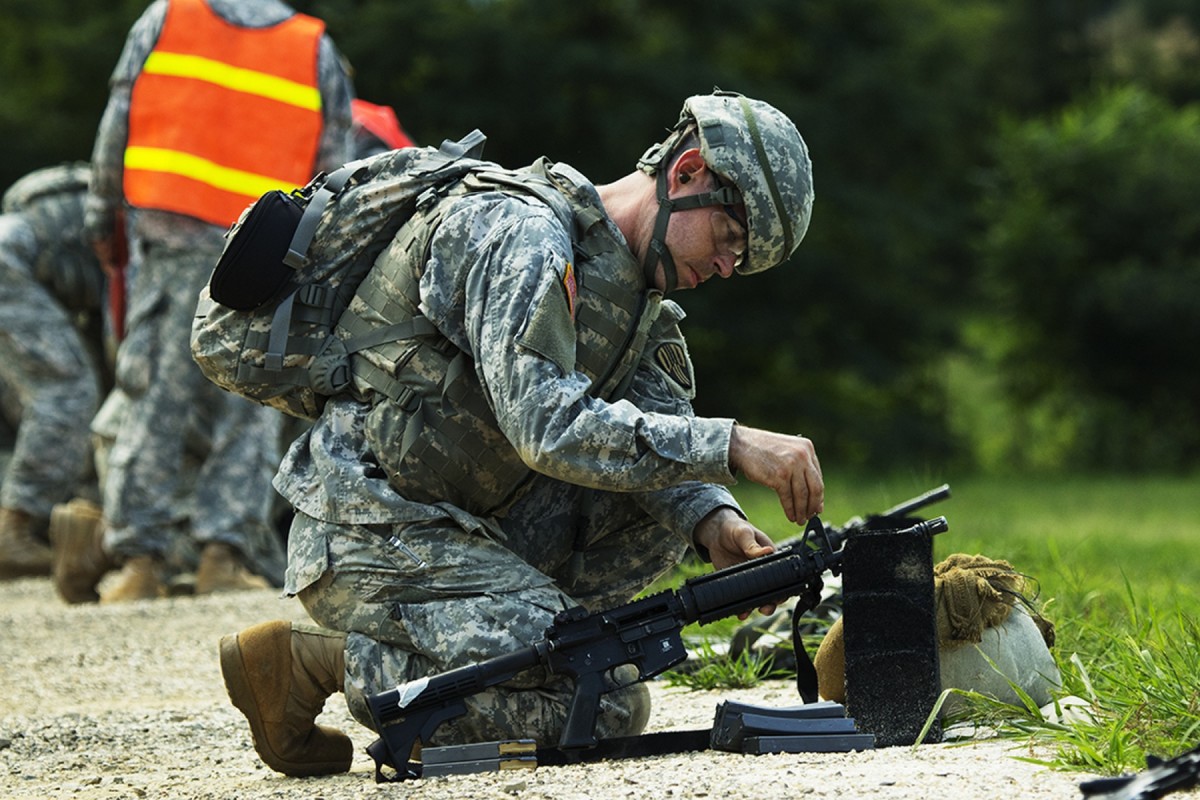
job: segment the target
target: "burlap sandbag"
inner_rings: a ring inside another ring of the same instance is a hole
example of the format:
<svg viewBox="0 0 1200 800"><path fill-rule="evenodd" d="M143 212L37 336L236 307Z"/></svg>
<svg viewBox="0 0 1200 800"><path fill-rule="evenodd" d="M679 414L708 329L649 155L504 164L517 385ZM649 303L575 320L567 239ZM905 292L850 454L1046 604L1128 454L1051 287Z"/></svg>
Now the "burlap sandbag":
<svg viewBox="0 0 1200 800"><path fill-rule="evenodd" d="M1042 704L1049 701L1049 687L1058 683L1058 674L1049 650L1054 641L1054 625L1028 606L1023 593L1028 581L1008 563L979 555L953 554L934 567L934 589L943 687L979 691L1009 702L1017 700L1007 683L1010 679ZM821 698L845 703L843 618L839 618L825 635L814 660ZM996 664L996 669L988 664L981 651ZM1012 615L1014 607L1019 607L1023 613Z"/></svg>

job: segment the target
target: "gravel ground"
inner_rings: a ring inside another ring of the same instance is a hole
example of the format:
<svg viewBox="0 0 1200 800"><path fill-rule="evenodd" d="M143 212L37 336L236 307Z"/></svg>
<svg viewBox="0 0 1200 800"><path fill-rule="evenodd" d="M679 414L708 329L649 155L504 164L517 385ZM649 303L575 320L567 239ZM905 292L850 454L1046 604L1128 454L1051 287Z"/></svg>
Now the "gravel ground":
<svg viewBox="0 0 1200 800"><path fill-rule="evenodd" d="M338 696L329 703L320 722L340 727L353 737L358 751L350 774L316 779L292 779L272 772L254 755L246 722L228 701L218 670L218 637L270 618L305 619L300 604L269 591L200 598L186 597L113 606L67 606L58 600L48 580L30 579L0 584L0 798L259 798L343 800L400 796L431 800L475 798L720 798L861 797L910 799L980 797L1079 799L1081 775L1051 771L1018 759L1031 753L1006 741L975 741L968 744L889 748L857 753L748 756L711 752L502 773L436 778L395 786L374 784L372 760L364 752L374 735L351 720ZM689 729L710 726L716 703L725 698L779 706L798 703L792 686L781 680L750 690L722 693L690 692L651 682L655 703L651 730Z"/></svg>

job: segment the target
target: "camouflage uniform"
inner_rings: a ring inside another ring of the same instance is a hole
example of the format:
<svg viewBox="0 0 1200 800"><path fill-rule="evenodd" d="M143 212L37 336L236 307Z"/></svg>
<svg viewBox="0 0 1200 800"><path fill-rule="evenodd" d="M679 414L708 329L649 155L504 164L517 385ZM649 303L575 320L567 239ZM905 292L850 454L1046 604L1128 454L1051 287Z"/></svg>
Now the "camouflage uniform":
<svg viewBox="0 0 1200 800"><path fill-rule="evenodd" d="M418 503L397 493L367 440L368 405L345 397L331 399L311 430L292 444L274 485L298 510L291 530L285 592L297 594L317 623L347 633L345 691L351 712L361 723L372 725L363 698L411 679L510 652L539 638L558 610L579 603L593 609L626 601L682 558L697 523L712 510L738 505L721 484L732 483L727 458L733 420L696 418L691 412L692 370L676 324L683 313L667 301L624 400L610 403L588 395L589 381L559 358L549 358L520 338L547 296L560 293L573 256L570 234L549 207L518 197L494 192L443 201L454 204L435 230L420 282L421 311L474 365L475 382L510 444L539 469L516 502L491 516L476 516L447 502ZM553 742L561 729L571 691L570 683L535 670L468 700L469 714L440 727L433 744L522 736ZM645 724L649 699L643 685L606 694L596 730L601 737L635 733ZM596 189L575 171L559 166L598 207ZM587 543L580 563L573 566L573 546L581 530ZM683 361L655 357L665 345ZM593 261L595 274L606 274L604 255ZM613 222L604 218L617 240L625 242Z"/></svg>
<svg viewBox="0 0 1200 800"><path fill-rule="evenodd" d="M111 452L103 505L109 524L104 548L117 558L164 554L170 547L165 539L182 512L173 503L184 459L184 431L192 408L198 404L214 409L210 451L196 478L192 536L201 543L222 542L248 553L247 538L264 536L271 508L270 478L278 464L279 414L222 391L205 380L191 359L188 340L197 297L223 247L223 229L191 217L152 209L132 209L129 214L130 266L137 276L129 288L127 336L118 353L116 381L132 400L127 423L122 425ZM156 0L134 25L110 82L112 89L94 149L92 191L88 198L86 227L94 240L112 234L116 210L122 205L122 169L132 85L163 27L167 0ZM327 35L322 38L318 64L324 123L315 170L333 169L347 159L349 142L351 86L340 55ZM294 10L276 0L208 0L215 13L233 24L249 27L271 26L291 16Z"/></svg>
<svg viewBox="0 0 1200 800"><path fill-rule="evenodd" d="M5 193L0 221L0 396L7 425L16 432L11 459L0 490L0 506L23 511L44 522L49 519L51 507L78 494L96 496L92 478L88 423L96 409L102 388L101 299L104 283L99 264L83 234L83 202L88 172L87 164L71 164L42 169L23 177Z"/></svg>

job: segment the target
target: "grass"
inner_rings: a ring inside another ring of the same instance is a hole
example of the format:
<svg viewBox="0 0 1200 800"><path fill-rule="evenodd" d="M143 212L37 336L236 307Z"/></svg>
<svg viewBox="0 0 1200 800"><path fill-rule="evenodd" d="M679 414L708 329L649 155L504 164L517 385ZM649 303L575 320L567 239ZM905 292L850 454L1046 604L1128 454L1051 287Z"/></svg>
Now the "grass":
<svg viewBox="0 0 1200 800"><path fill-rule="evenodd" d="M968 717L997 728L1004 735L1050 746L1049 766L1112 774L1143 769L1147 754L1170 757L1200 744L1200 551L1200 477L1085 477L965 478L928 474L869 478L828 479L825 521L839 525L854 515L880 511L947 481L953 496L923 513L947 515L951 530L935 539L935 560L955 552L978 553L1005 560L1038 581L1038 604L1056 626L1055 656L1063 676L1063 694L1085 701L1061 722L1048 722L1031 702L1024 708L1002 705L981 697L968 697ZM799 533L783 516L773 493L744 483L734 490L752 520L778 542ZM701 643L702 661L721 662L710 642L727 640L737 621L728 620L684 633ZM762 664L732 663L727 663L709 674L727 673L743 683L763 674ZM673 576L669 586L704 568L693 565Z"/></svg>

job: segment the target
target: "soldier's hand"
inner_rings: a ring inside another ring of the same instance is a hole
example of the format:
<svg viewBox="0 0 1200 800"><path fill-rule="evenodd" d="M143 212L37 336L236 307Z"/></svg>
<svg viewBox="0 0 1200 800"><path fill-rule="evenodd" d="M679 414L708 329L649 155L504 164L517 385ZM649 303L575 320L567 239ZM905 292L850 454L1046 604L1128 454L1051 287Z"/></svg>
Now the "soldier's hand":
<svg viewBox="0 0 1200 800"><path fill-rule="evenodd" d="M722 507L708 514L696 527L693 533L694 542L708 551L714 569L717 570L772 553L775 549L769 537L730 508ZM764 615L774 612L774 605L759 608ZM743 620L750 616L747 612L738 616Z"/></svg>
<svg viewBox="0 0 1200 800"><path fill-rule="evenodd" d="M824 510L823 498L824 486L821 470L812 441L804 437L776 433L734 424L729 453L731 471L740 471L750 480L770 488L778 494L786 517L793 522L801 525Z"/></svg>

